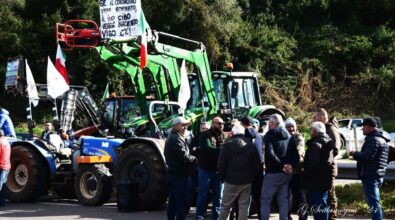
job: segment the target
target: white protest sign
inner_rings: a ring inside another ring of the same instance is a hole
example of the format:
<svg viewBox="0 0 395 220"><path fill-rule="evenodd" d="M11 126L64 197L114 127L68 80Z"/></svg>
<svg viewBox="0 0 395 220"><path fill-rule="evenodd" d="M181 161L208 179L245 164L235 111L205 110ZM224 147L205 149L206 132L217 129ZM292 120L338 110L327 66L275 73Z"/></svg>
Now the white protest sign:
<svg viewBox="0 0 395 220"><path fill-rule="evenodd" d="M134 36L141 35L142 31L140 22L141 4L141 0L99 0L100 8L101 37L116 40L127 40Z"/></svg>

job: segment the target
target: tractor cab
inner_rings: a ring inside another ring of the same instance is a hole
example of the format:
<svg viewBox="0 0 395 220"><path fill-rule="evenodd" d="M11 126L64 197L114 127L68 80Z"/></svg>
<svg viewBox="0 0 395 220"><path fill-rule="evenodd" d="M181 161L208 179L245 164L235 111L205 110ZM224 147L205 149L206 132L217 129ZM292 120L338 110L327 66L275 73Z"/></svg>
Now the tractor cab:
<svg viewBox="0 0 395 220"><path fill-rule="evenodd" d="M214 88L217 100L218 108L222 117L223 117L225 121L229 121L235 118L239 118L247 112L252 107L261 105L261 101L258 84L257 73L249 72L233 72L217 71L213 71L212 77L213 75Z"/></svg>
<svg viewBox="0 0 395 220"><path fill-rule="evenodd" d="M153 111L151 120L147 115L142 109L137 99L133 96L120 96L118 97L113 97L109 98L104 101L104 106L105 110L103 111L102 120L102 128L109 131L107 133L113 136L119 137L142 136L151 136L154 132L155 128L153 126L151 129L149 121L153 120L158 121L166 116L166 110L165 106L161 105L155 105ZM151 96L146 96L147 104L147 108L150 106L151 102L155 101L155 97Z"/></svg>

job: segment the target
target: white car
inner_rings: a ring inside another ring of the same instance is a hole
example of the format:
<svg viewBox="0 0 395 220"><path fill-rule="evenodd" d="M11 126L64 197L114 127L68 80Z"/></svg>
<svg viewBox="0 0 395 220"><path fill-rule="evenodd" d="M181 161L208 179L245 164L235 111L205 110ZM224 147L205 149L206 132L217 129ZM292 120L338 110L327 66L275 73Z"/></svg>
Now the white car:
<svg viewBox="0 0 395 220"><path fill-rule="evenodd" d="M354 151L360 151L364 141L365 135L363 135L362 126L363 119L361 118L349 118L351 119L346 119L338 120L339 126L339 131L342 141L342 148L346 150L347 152ZM390 136L390 146L394 146L395 133L391 133L389 136ZM379 130L383 130L380 118L376 117L375 117L378 122L378 128Z"/></svg>
<svg viewBox="0 0 395 220"><path fill-rule="evenodd" d="M364 137L362 130L362 125L363 119L361 118L351 118L349 119L343 119L338 121L339 125L339 131L342 143L342 149L346 149L348 151L346 152L355 151L355 139L359 141L356 142L358 148L359 142L363 143Z"/></svg>

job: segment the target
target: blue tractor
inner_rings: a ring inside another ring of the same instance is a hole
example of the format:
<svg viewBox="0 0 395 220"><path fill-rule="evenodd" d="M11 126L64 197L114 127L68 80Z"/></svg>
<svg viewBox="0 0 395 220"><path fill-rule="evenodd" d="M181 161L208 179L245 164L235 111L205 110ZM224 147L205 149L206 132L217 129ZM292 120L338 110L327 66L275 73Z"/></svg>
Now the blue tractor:
<svg viewBox="0 0 395 220"><path fill-rule="evenodd" d="M33 201L47 193L49 189L56 192L60 197L75 197L84 205L92 206L104 204L111 196L115 178L123 180L128 179L139 183L139 198L142 209L151 209L159 207L166 201L167 195L164 172L165 164L163 154L164 140L145 137L131 137L126 139L117 139L108 136L100 126L102 116L85 87L70 87L73 89L61 98L66 100L62 105L59 127L66 131L70 129L72 120L76 116L91 120L90 124L99 129L94 130L100 134L90 133L97 137L83 136L73 139L62 140L58 134L50 135L49 141L32 137L34 124L32 117L30 102L27 109L29 132L28 138L9 139L12 147L11 158L11 168L7 184L9 191L9 200L16 202L22 202ZM7 72L5 88L5 92L27 96L25 91L26 85L22 87L25 77L25 72L17 69L14 73ZM47 99L46 86L37 84L38 91L40 98ZM54 110L55 115L54 119L59 118ZM122 109L120 105L116 109Z"/></svg>
<svg viewBox="0 0 395 220"><path fill-rule="evenodd" d="M8 195L10 200L16 202L22 202L33 201L46 194L49 189L53 189L59 196L69 198L75 195L82 204L87 205L100 205L106 202L110 198L112 190L112 178L111 171L113 162L116 162L116 150L124 140L120 139L94 138L81 138L80 144L72 144L75 146L66 146L57 134L50 136L49 141L39 140L26 140L10 139L11 147L11 168L7 184L9 191Z"/></svg>

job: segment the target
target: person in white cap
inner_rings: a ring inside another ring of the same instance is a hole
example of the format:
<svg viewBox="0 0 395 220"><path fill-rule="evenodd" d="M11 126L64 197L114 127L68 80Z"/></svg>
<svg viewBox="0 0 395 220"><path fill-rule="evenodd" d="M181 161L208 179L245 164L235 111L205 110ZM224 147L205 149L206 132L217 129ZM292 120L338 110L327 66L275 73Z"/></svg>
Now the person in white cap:
<svg viewBox="0 0 395 220"><path fill-rule="evenodd" d="M170 220L176 220L185 219L187 208L187 200L189 180L190 168L198 160L192 155L191 155L184 135L190 122L183 117L178 117L173 120L173 128L165 143L164 153L167 166L166 178L169 190L169 198L167 212L167 218Z"/></svg>
<svg viewBox="0 0 395 220"><path fill-rule="evenodd" d="M296 146L299 156L299 162L293 170L293 175L289 185L290 190L289 191L289 211L288 215L290 219L291 211L297 211L300 207L301 204L306 204L307 202L306 195L306 191L301 188L301 174L305 151L305 143L303 135L298 132L297 126L295 120L292 118L288 118L284 123L287 130L291 136L290 143ZM305 212L298 212L299 218L300 220L307 219L307 216Z"/></svg>

